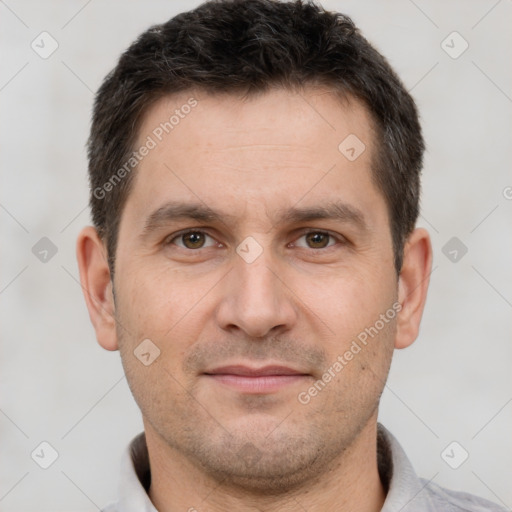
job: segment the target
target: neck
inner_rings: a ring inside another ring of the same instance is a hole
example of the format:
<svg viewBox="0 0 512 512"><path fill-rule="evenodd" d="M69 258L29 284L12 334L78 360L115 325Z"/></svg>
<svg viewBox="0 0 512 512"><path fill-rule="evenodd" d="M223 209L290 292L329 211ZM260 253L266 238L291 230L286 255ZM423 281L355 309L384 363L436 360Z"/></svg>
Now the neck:
<svg viewBox="0 0 512 512"><path fill-rule="evenodd" d="M145 422L146 438L150 460L151 476L150 498L157 509L161 512L174 512L181 511L200 512L204 510L215 512L236 510L242 512L265 510L267 512L306 510L310 512L348 511L353 512L377 512L381 510L385 499L385 492L379 476L377 461L377 445L376 418L372 418L350 445L335 461L305 485L279 494L252 491L231 485L227 480L219 481L204 472L181 453L170 446Z"/></svg>

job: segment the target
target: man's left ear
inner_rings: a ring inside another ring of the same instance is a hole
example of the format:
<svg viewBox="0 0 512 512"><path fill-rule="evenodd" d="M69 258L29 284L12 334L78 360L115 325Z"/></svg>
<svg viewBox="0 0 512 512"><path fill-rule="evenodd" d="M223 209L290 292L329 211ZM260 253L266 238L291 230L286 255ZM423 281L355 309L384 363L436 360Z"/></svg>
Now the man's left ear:
<svg viewBox="0 0 512 512"><path fill-rule="evenodd" d="M397 330L395 340L395 348L405 348L412 344L418 336L419 328L426 300L432 264L432 251L429 233L424 228L417 228L411 234L405 243L402 268L399 277L398 299L402 307L397 319Z"/></svg>

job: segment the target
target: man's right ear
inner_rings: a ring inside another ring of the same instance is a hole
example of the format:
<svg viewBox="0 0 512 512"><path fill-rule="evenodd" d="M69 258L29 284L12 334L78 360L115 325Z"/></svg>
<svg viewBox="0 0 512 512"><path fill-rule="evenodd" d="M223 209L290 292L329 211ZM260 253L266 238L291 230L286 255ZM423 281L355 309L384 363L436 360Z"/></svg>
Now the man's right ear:
<svg viewBox="0 0 512 512"><path fill-rule="evenodd" d="M94 327L99 344L107 350L118 350L118 345L114 315L115 308L110 271L108 264L107 250L94 227L88 226L81 231L78 237L76 251L80 275L81 284L91 321Z"/></svg>

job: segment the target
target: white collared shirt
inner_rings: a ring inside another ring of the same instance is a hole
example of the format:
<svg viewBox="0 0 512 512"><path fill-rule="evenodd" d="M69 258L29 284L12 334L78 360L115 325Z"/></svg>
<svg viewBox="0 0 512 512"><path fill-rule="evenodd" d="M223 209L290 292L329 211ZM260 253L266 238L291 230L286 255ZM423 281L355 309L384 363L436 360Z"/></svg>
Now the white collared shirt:
<svg viewBox="0 0 512 512"><path fill-rule="evenodd" d="M380 424L378 424L379 473L382 481L388 489L386 499L381 512L507 512L505 508L479 497L466 493L447 490L431 482L418 477L404 451L393 435ZM150 500L147 493L150 482L149 460L143 432L133 440L123 457L118 502L107 507L103 512L158 512Z"/></svg>

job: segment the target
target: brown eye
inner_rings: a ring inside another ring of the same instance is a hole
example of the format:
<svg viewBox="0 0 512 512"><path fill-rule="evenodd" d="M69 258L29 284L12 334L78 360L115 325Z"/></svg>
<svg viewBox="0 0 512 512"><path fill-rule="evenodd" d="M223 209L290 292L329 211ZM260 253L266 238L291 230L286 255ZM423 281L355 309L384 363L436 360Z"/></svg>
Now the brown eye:
<svg viewBox="0 0 512 512"><path fill-rule="evenodd" d="M206 237L204 233L198 232L190 232L185 234L180 237L184 247L191 249L198 249L203 247L206 241Z"/></svg>
<svg viewBox="0 0 512 512"><path fill-rule="evenodd" d="M305 239L307 244L309 248L319 249L327 247L329 244L331 237L328 233L316 232L312 232L305 235Z"/></svg>
<svg viewBox="0 0 512 512"><path fill-rule="evenodd" d="M171 239L166 243L172 244L185 249L200 249L214 246L216 243L214 239L206 233L201 231L189 231L178 235Z"/></svg>

